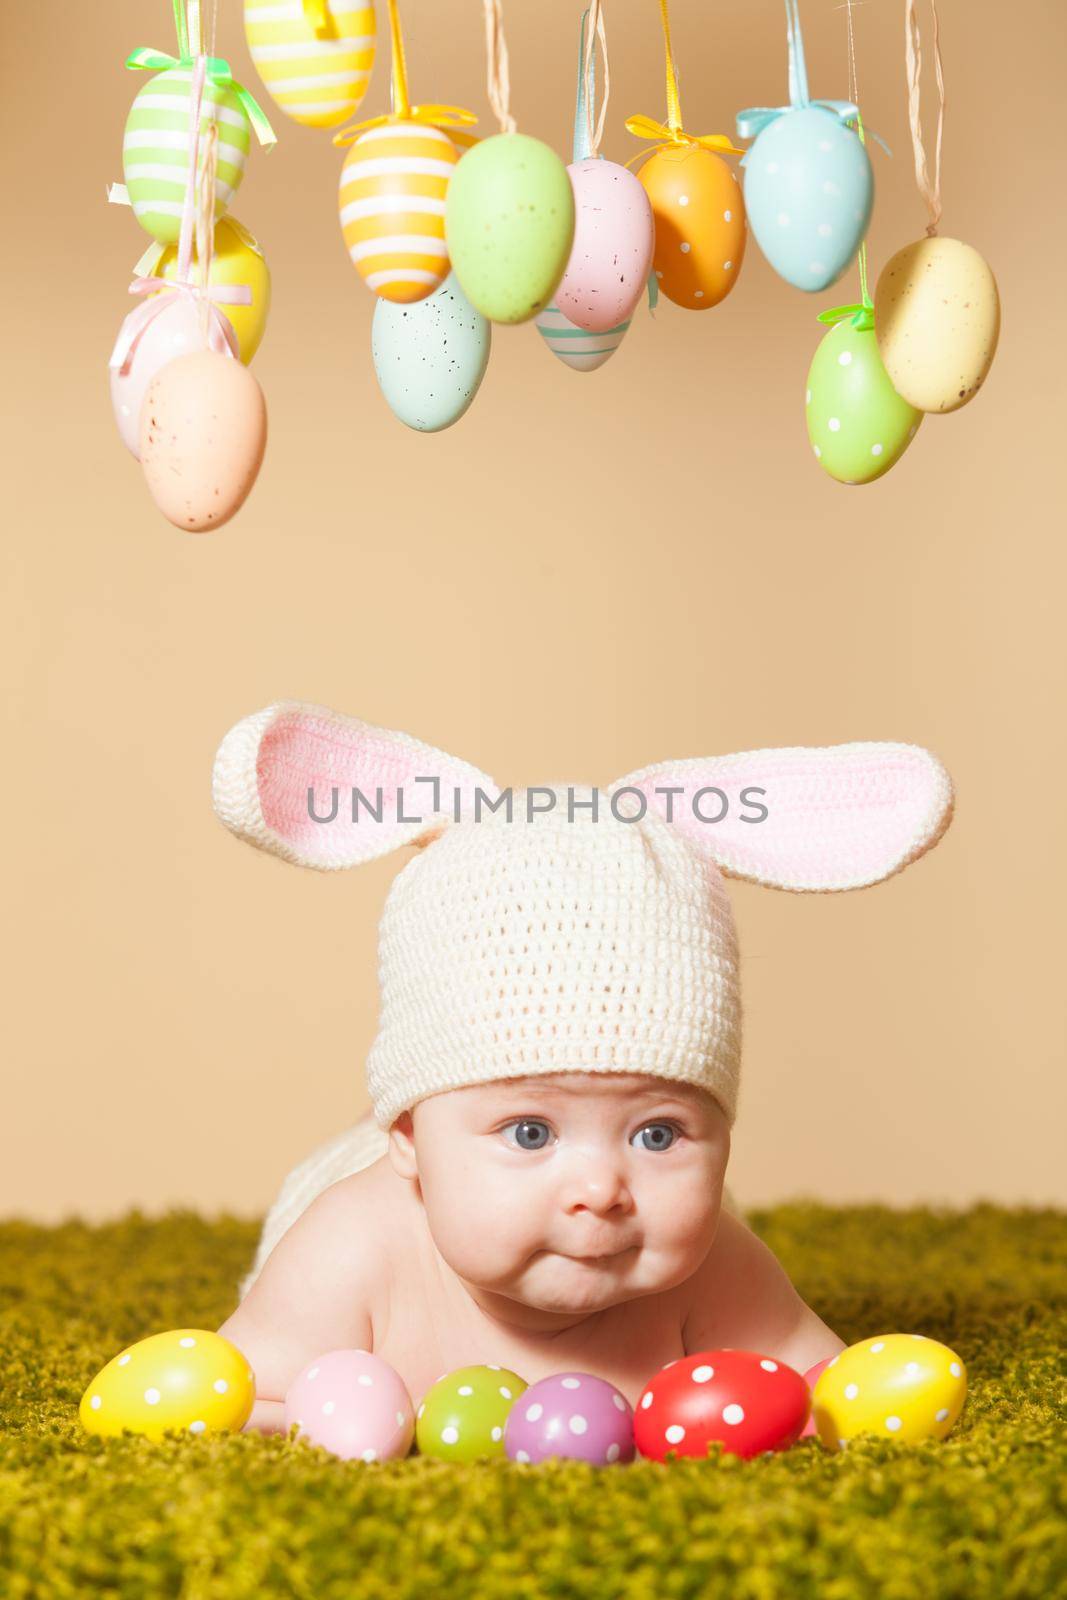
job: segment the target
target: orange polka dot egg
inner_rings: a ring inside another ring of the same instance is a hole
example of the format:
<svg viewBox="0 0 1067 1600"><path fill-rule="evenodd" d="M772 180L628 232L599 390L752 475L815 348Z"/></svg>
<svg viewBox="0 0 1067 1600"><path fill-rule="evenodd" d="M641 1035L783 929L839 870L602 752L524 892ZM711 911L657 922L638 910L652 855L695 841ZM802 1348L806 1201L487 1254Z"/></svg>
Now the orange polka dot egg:
<svg viewBox="0 0 1067 1600"><path fill-rule="evenodd" d="M651 202L655 223L653 266L661 291L675 303L688 309L705 310L721 302L736 283L747 240L742 190L725 159L699 146L673 145L653 153L638 173Z"/></svg>
<svg viewBox="0 0 1067 1600"><path fill-rule="evenodd" d="M243 1354L230 1341L216 1333L198 1328L184 1328L149 1336L121 1352L100 1371L86 1389L79 1406L79 1418L89 1433L114 1437L127 1430L159 1442L168 1429L194 1435L241 1430L251 1414L255 1397L255 1377Z"/></svg>
<svg viewBox="0 0 1067 1600"><path fill-rule="evenodd" d="M813 1391L813 1416L820 1441L831 1450L845 1449L851 1439L863 1433L906 1442L944 1439L958 1420L966 1400L967 1378L964 1363L950 1347L920 1334L887 1334L861 1341L838 1354L818 1378Z"/></svg>

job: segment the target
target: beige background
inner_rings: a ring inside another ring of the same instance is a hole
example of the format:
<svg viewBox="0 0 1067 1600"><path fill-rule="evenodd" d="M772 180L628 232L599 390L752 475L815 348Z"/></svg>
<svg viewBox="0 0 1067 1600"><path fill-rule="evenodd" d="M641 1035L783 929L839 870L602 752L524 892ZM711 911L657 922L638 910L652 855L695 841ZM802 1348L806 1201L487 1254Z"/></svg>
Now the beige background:
<svg viewBox="0 0 1067 1600"><path fill-rule="evenodd" d="M276 117L282 143L268 159L254 152L235 213L262 239L275 275L274 314L255 371L267 394L272 432L262 476L241 517L211 537L185 536L160 519L112 426L105 364L144 235L103 193L120 171L122 125L138 81L121 64L135 44L174 48L166 1L73 5L5 6L1 157L10 230L3 268L5 810L10 912L3 1012L7 1092L0 1214L103 1217L132 1206L264 1209L290 1164L365 1108L362 1062L375 1025L375 924L399 857L342 876L302 873L242 847L213 820L208 789L215 745L233 721L281 696L311 699L420 736L516 784L563 777L602 782L654 760L782 744L897 738L930 746L958 783L957 820L933 855L882 887L846 896L791 896L734 884L747 1004L746 1063L730 1181L743 1203L804 1194L834 1199L1063 1202L1064 537L1056 525L1064 462L1060 80L1066 17L1054 0L1006 14L990 0L940 0L948 87L944 232L970 240L996 267L1005 307L1002 345L987 390L961 414L928 420L901 466L858 495L824 478L806 446L802 395L820 307L856 297L854 275L814 301L781 284L752 245L736 292L716 311L640 315L621 352L597 375L573 375L546 353L532 327L499 330L481 397L460 427L435 438L408 433L379 398L368 353L372 300L344 257L334 205L339 156L325 137ZM723 5L674 0L687 125L728 132L738 107L784 99L785 51L779 0ZM906 132L901 0L869 0L856 9L861 102L895 158L877 154L872 269L923 229ZM519 125L569 151L577 3L511 0L505 5ZM406 0L414 96L486 107L479 0ZM664 113L658 18L652 0L608 0L613 92L604 152L628 159L627 113ZM845 11L831 0L806 0L804 16L814 94L847 93ZM256 90L235 0L222 4L217 48ZM384 54L365 110L385 108Z"/></svg>

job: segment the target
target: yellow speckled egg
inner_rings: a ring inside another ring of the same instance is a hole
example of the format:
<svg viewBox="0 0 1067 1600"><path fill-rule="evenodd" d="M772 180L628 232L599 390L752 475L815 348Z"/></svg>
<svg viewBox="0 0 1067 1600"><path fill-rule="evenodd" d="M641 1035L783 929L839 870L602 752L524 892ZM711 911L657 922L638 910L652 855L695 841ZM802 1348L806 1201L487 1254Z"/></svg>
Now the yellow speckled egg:
<svg viewBox="0 0 1067 1600"><path fill-rule="evenodd" d="M966 1399L967 1379L965 1366L952 1348L919 1334L887 1334L861 1341L838 1354L817 1380L813 1393L813 1417L821 1442L833 1451L845 1447L850 1439L864 1432L908 1442L945 1438L957 1421Z"/></svg>
<svg viewBox="0 0 1067 1600"><path fill-rule="evenodd" d="M91 1433L112 1437L127 1429L157 1441L169 1428L196 1435L207 1432L239 1431L250 1417L255 1397L255 1377L246 1359L233 1343L217 1333L198 1328L183 1328L147 1337L118 1354L92 1380L82 1398L78 1414L83 1425Z"/></svg>
<svg viewBox="0 0 1067 1600"><path fill-rule="evenodd" d="M654 152L638 172L651 204L655 223L653 266L662 292L675 303L689 309L705 310L719 303L733 288L740 269L746 242L745 213L741 188L725 159L699 146L673 145Z"/></svg>
<svg viewBox="0 0 1067 1600"><path fill-rule="evenodd" d="M996 350L1000 324L999 296L994 275L983 257L971 246L952 238L924 237L896 253L882 270L875 293L875 327L882 360L894 388L909 404L924 412L951 412L972 399L986 378Z"/></svg>

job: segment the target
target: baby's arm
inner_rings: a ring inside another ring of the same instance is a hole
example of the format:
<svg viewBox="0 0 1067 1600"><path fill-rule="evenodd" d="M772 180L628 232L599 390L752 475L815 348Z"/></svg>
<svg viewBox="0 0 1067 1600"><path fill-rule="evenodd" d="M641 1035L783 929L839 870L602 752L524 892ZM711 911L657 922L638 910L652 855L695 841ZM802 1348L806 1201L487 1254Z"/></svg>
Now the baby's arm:
<svg viewBox="0 0 1067 1600"><path fill-rule="evenodd" d="M846 1347L843 1342L803 1301L772 1251L739 1218L723 1210L713 1248L694 1277L692 1305L683 1327L683 1342L687 1355L705 1349L726 1347L755 1350L781 1360L802 1374Z"/></svg>
<svg viewBox="0 0 1067 1600"><path fill-rule="evenodd" d="M217 1331L241 1349L256 1376L256 1402L243 1431L284 1432L284 1397L298 1373L317 1356L339 1348L372 1349L371 1307L376 1286L378 1262L371 1219L364 1213L355 1217L346 1179L324 1191L281 1238L242 1303Z"/></svg>

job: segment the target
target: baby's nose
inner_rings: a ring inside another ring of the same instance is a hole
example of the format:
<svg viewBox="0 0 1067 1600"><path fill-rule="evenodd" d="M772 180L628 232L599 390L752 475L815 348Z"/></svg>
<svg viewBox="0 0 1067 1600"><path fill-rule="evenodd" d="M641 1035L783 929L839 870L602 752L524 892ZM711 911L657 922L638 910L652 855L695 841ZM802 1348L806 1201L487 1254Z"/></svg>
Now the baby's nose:
<svg viewBox="0 0 1067 1600"><path fill-rule="evenodd" d="M616 1158L587 1155L576 1164L568 1180L566 1192L566 1203L568 1211L577 1212L585 1210L600 1214L621 1208L628 1209L632 1203L624 1166Z"/></svg>

